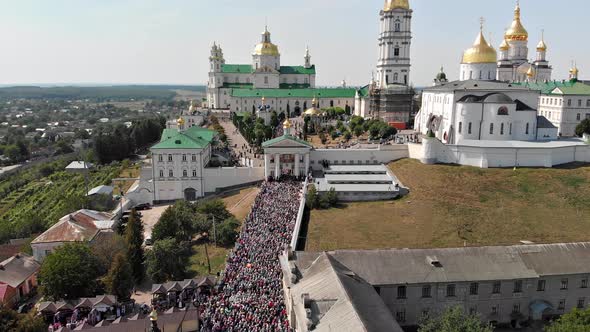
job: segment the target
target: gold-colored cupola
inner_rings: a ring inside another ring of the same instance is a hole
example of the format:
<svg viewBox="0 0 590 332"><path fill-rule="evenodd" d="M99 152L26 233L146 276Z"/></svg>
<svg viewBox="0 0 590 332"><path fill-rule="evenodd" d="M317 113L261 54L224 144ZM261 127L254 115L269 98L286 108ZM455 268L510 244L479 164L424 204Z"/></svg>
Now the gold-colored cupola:
<svg viewBox="0 0 590 332"><path fill-rule="evenodd" d="M506 31L505 35L505 39L509 41L528 41L528 33L522 24L521 19L521 10L518 0L516 7L514 11L514 18L510 28Z"/></svg>
<svg viewBox="0 0 590 332"><path fill-rule="evenodd" d="M409 0L386 0L385 3L384 8L383 10L387 12L396 9L406 9L406 10L410 9L409 2Z"/></svg>
<svg viewBox="0 0 590 332"><path fill-rule="evenodd" d="M260 43L256 45L255 49L253 53L255 55L263 55L278 56L280 55L279 51L278 46L274 44L271 42L270 33L265 25L265 30L262 34L262 39Z"/></svg>
<svg viewBox="0 0 590 332"><path fill-rule="evenodd" d="M462 60L462 64L483 63L497 63L497 52L486 40L483 33L483 22L482 22L479 33L472 47L464 52Z"/></svg>

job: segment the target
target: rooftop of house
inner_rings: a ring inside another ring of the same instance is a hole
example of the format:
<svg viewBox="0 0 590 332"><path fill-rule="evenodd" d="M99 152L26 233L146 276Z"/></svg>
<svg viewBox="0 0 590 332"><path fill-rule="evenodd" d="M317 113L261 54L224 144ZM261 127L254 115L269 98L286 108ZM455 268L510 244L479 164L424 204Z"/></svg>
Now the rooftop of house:
<svg viewBox="0 0 590 332"><path fill-rule="evenodd" d="M20 253L1 262L0 263L0 284L6 284L11 287L16 288L27 280L32 275L36 273L40 268L40 264L32 257L26 254Z"/></svg>
<svg viewBox="0 0 590 332"><path fill-rule="evenodd" d="M82 209L62 217L58 222L36 238L30 243L35 244L53 242L71 242L90 241L102 230L111 230L114 224L113 215L109 213L96 211L92 210Z"/></svg>
<svg viewBox="0 0 590 332"><path fill-rule="evenodd" d="M212 142L217 133L209 129L197 126L194 126L184 130L173 129L167 128L163 130L160 142L153 146L152 149L204 149Z"/></svg>
<svg viewBox="0 0 590 332"><path fill-rule="evenodd" d="M518 85L541 91L542 94L551 95L575 95L590 96L590 86L576 80L569 80L567 81L559 81L537 82L516 83L513 85Z"/></svg>
<svg viewBox="0 0 590 332"><path fill-rule="evenodd" d="M329 255L373 286L387 285L487 281L537 278L542 276L584 274L590 273L590 241L579 243L545 244L434 249L350 250L329 251ZM295 263L300 270L305 272L322 253L305 252L297 252Z"/></svg>

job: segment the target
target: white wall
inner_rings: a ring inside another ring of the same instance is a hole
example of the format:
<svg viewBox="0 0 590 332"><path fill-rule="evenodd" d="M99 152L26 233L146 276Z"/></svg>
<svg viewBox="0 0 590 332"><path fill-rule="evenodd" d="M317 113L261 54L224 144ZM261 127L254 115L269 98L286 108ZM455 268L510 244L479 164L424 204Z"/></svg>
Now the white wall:
<svg viewBox="0 0 590 332"><path fill-rule="evenodd" d="M204 183L205 193L210 193L214 192L218 189L228 187L264 180L264 167L258 167L250 168L248 167L221 167L217 168L208 168L204 169Z"/></svg>
<svg viewBox="0 0 590 332"><path fill-rule="evenodd" d="M377 164L388 163L392 161L408 157L408 150L407 145L393 145L389 146L382 146L381 149L320 149L312 150L310 154L310 166L316 170L321 169L320 161L325 160L333 164Z"/></svg>

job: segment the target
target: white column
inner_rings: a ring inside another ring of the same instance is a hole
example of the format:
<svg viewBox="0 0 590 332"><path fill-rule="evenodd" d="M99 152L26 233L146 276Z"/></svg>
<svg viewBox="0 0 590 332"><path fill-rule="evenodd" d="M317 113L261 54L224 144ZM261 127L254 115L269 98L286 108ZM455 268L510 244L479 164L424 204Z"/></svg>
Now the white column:
<svg viewBox="0 0 590 332"><path fill-rule="evenodd" d="M268 154L264 154L264 158L265 176L265 180L267 180L269 178L270 174L270 157Z"/></svg>
<svg viewBox="0 0 590 332"><path fill-rule="evenodd" d="M309 169L310 164L310 160L309 159L310 155L309 152L305 154L305 166L304 175L307 177Z"/></svg>
<svg viewBox="0 0 590 332"><path fill-rule="evenodd" d="M300 154L296 153L295 156L295 163L293 172L294 176L298 177L301 174L300 169Z"/></svg>
<svg viewBox="0 0 590 332"><path fill-rule="evenodd" d="M278 179L280 176L281 175L280 170L280 155L281 154L277 153L275 155L275 179Z"/></svg>

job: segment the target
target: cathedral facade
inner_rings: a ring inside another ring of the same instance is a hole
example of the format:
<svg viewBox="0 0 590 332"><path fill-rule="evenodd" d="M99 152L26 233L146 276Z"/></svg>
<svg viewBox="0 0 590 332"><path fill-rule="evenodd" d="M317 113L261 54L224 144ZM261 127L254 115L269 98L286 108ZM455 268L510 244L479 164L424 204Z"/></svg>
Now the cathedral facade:
<svg viewBox="0 0 590 332"><path fill-rule="evenodd" d="M288 66L281 65L281 57L278 46L272 42L269 30L265 28L260 41L256 46L252 54L252 62L248 64L227 64L221 46L214 43L211 50L209 78L207 92L207 101L209 109L227 109L233 112L255 112L261 107L273 109L278 113L283 113L294 116L311 107L313 98L317 99L317 107L321 108L334 107L340 107L352 112L354 107L354 98L356 90L345 86L338 88L316 88L316 67L312 64L309 49L306 49L302 65Z"/></svg>

